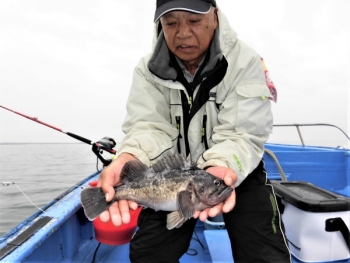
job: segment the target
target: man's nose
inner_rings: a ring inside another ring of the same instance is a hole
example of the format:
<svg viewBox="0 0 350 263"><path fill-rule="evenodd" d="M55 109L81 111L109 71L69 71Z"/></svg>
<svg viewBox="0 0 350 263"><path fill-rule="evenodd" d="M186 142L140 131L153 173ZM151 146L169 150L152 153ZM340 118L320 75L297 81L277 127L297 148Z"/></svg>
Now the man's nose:
<svg viewBox="0 0 350 263"><path fill-rule="evenodd" d="M186 23L182 23L179 25L178 32L178 36L181 38L185 38L190 36L191 34L191 30L190 26Z"/></svg>

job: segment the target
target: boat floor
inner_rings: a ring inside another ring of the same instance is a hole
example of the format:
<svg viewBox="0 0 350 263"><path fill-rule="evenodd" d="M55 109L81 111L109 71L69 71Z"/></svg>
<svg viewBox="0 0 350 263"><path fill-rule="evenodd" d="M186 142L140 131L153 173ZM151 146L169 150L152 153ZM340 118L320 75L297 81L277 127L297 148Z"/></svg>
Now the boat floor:
<svg viewBox="0 0 350 263"><path fill-rule="evenodd" d="M226 230L204 230L203 223L199 221L193 235L188 251L184 254L180 260L180 263L225 263L234 262L231 251L229 238ZM113 262L130 263L129 256L129 243L124 245L117 246L113 246L102 244L100 244L96 241L95 249L91 250L91 254L83 261L92 263L103 262ZM301 263L303 262L294 257L292 257L292 263ZM335 261L338 263L349 263L350 259ZM88 259L91 258L91 261Z"/></svg>
<svg viewBox="0 0 350 263"><path fill-rule="evenodd" d="M211 257L209 253L208 247L203 233L200 232L193 236L190 246L186 254L184 254L180 261L182 263L188 262L197 263L195 262L202 263L212 263ZM91 258L91 262L119 262L128 263L130 262L129 257L129 244L118 246L118 249L115 249L115 247L109 245L101 244L96 253L95 260L93 260L93 254ZM226 252L230 254L230 250ZM220 262L225 262L224 260Z"/></svg>

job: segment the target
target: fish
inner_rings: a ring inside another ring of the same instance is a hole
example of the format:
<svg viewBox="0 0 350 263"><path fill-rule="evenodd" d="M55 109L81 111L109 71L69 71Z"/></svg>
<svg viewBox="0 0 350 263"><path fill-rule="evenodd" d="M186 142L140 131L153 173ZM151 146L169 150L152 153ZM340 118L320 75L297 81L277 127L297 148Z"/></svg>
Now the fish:
<svg viewBox="0 0 350 263"><path fill-rule="evenodd" d="M182 155L177 154L164 157L150 167L137 160L128 161L123 167L120 176L120 184L114 186L115 194L111 202L107 202L101 187L96 187L86 188L81 191L81 203L87 218L92 221L98 217L103 212L108 209L113 202L120 200L131 200L136 202L141 206L157 210L168 211L166 226L169 230L181 227L185 221L191 218L196 210L203 210L214 206L224 201L231 195L233 188L226 185L223 180L197 167L196 163L189 158L186 158Z"/></svg>

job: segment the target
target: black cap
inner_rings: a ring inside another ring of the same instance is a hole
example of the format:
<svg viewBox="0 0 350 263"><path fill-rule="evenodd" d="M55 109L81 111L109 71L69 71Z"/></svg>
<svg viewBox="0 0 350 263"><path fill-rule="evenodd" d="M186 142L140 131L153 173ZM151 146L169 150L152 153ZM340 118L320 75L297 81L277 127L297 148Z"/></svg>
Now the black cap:
<svg viewBox="0 0 350 263"><path fill-rule="evenodd" d="M155 22L162 16L166 13L171 11L178 10L186 11L195 13L204 14L208 13L212 5L216 8L216 1L214 0L157 0L157 5L154 18L154 22Z"/></svg>

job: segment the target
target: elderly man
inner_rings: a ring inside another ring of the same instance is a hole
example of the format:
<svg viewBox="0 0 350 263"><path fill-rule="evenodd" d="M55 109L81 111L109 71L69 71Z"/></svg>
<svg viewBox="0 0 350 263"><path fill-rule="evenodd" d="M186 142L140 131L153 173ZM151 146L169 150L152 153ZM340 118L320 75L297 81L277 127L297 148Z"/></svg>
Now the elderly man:
<svg viewBox="0 0 350 263"><path fill-rule="evenodd" d="M180 153L197 160L199 167L220 178L229 186L236 189L225 202L204 211L196 211L192 219L187 221L179 228L171 230L166 229L166 217L168 212L145 209L141 212L138 224L139 228L130 244L130 258L132 262L178 262L181 256L187 251L197 219L204 221L208 216L213 217L223 213L230 239L235 262L291 262L290 256L272 187L268 182L262 159L265 143L272 130L272 116L269 98L274 97L267 84L263 63L259 55L245 44L238 40L236 34L230 27L226 18L216 5L215 0L158 0L154 20L155 24L153 52L141 59L134 72L133 81L127 105L127 114L122 128L126 135L118 151L118 157L101 173L99 184L106 194L107 202L114 196L113 186L118 183L121 169L128 160L138 159L149 166L166 155ZM100 216L103 221L111 219L116 226L130 222L129 209L136 209L137 203L121 199Z"/></svg>

